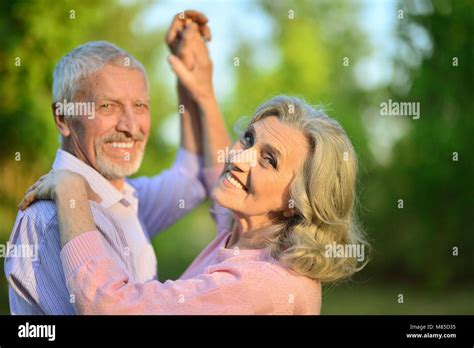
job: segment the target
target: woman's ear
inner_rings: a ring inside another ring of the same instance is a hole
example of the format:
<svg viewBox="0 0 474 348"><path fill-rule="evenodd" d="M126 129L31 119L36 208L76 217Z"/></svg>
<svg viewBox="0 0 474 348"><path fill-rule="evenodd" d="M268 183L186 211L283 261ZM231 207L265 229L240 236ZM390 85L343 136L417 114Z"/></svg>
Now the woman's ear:
<svg viewBox="0 0 474 348"><path fill-rule="evenodd" d="M293 217L295 215L296 211L294 208L289 208L284 210L283 211L283 216L289 218L289 217Z"/></svg>
<svg viewBox="0 0 474 348"><path fill-rule="evenodd" d="M54 103L52 105L52 109L54 117L54 119L56 127L60 133L63 137L68 137L71 133L71 132L68 121L62 113L59 106Z"/></svg>
<svg viewBox="0 0 474 348"><path fill-rule="evenodd" d="M294 199L289 199L287 205L283 210L282 212L284 217L288 217L286 218L292 217L296 214L295 203Z"/></svg>

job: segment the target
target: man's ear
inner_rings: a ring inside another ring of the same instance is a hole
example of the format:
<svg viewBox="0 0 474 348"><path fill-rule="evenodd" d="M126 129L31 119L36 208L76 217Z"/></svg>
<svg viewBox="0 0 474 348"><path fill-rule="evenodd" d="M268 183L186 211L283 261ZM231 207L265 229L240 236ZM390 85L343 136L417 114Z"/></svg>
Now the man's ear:
<svg viewBox="0 0 474 348"><path fill-rule="evenodd" d="M60 108L53 103L52 105L52 109L54 117L55 125L59 132L63 137L68 137L71 133L70 127L69 123L64 115L62 115Z"/></svg>

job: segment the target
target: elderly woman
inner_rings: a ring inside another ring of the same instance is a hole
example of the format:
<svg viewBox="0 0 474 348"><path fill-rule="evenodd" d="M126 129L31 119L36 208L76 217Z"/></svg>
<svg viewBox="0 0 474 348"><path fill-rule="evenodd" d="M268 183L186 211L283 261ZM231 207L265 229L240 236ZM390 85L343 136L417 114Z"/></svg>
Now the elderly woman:
<svg viewBox="0 0 474 348"><path fill-rule="evenodd" d="M41 178L26 194L22 207L37 199L53 199L57 207L62 246L61 257L69 291L74 295L76 311L81 314L319 314L321 303L321 283L333 281L350 276L362 267L354 255L327 254L328 248L337 245L366 243L354 220L355 187L357 167L356 155L347 135L337 122L299 99L279 95L259 107L239 140L232 146L224 166L215 165L215 154L205 153L208 173L214 173L215 180L212 195L214 201L213 214L217 227L217 236L177 281L134 283L122 266L123 257L95 227L88 199L94 200L95 196L81 176L67 171L53 172ZM198 33L192 24L186 30L183 37L193 38L196 61L190 70L177 57L171 56L170 62L181 82L199 106L204 118L216 112L209 75L210 65L206 59L207 51L203 40L196 40Z"/></svg>

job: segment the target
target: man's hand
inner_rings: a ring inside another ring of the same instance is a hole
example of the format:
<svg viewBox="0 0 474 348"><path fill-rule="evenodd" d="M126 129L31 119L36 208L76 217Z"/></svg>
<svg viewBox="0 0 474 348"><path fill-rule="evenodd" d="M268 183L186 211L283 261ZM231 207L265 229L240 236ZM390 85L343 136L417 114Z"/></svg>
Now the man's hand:
<svg viewBox="0 0 474 348"><path fill-rule="evenodd" d="M184 149L197 154L201 154L204 158L204 167L211 167L217 164L217 151L230 145L230 139L221 116L218 104L214 94L212 83L212 63L210 59L206 44L211 38L210 30L207 26L208 19L201 13L194 11L186 11L175 16L166 37L166 41L172 53L168 58L171 66L178 78L178 92L180 108L184 106L181 119L181 145Z"/></svg>
<svg viewBox="0 0 474 348"><path fill-rule="evenodd" d="M186 25L183 31L181 40L177 48L177 55L170 55L168 59L171 66L178 77L179 81L187 90L193 99L198 104L211 98L215 98L212 83L212 63L210 59L208 50L205 41L201 35L198 25L193 22ZM179 56L187 57L187 61L179 58ZM192 62L192 64L187 64L187 62Z"/></svg>
<svg viewBox="0 0 474 348"><path fill-rule="evenodd" d="M199 32L204 40L209 41L211 40L211 32L207 24L208 20L206 16L198 11L191 10L187 10L180 13L175 16L165 37L165 40L172 54L179 57L189 70L192 68L194 63L193 57L190 51L184 50L180 50L181 43L185 29L190 23L196 23Z"/></svg>

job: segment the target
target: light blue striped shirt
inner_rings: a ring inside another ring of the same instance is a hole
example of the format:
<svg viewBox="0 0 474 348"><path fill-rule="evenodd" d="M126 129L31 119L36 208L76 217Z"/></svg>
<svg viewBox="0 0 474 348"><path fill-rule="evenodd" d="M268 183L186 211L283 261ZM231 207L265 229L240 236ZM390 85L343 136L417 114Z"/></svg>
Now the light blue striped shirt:
<svg viewBox="0 0 474 348"><path fill-rule="evenodd" d="M123 192L119 191L94 169L64 150L58 150L52 169L67 169L79 173L87 180L91 187L102 199L101 203L90 202L97 229L106 237L133 282L145 282L157 278L157 261L150 239L179 219L203 201L207 190L201 176L199 158L184 149L179 149L174 166L154 177L142 177L126 180ZM24 211L19 211L9 242L11 246L28 247L35 253L7 257L5 261L5 272L9 285L10 310L12 314L32 315L37 314L75 314L74 305L74 298L67 290L60 257L60 243L56 210L53 201L37 201Z"/></svg>

